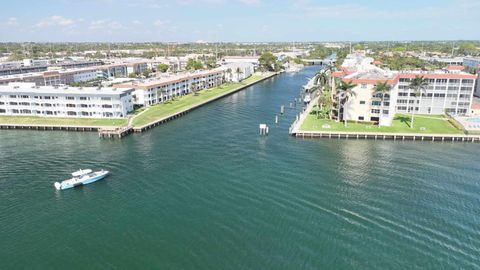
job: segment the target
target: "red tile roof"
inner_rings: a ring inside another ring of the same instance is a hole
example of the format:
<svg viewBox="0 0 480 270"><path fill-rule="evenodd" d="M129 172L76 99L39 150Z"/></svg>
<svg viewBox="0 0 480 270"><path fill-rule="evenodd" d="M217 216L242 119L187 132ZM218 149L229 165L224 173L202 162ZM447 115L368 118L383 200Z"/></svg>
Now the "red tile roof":
<svg viewBox="0 0 480 270"><path fill-rule="evenodd" d="M455 65L451 65L446 68L449 70L464 70L464 67L463 66Z"/></svg>

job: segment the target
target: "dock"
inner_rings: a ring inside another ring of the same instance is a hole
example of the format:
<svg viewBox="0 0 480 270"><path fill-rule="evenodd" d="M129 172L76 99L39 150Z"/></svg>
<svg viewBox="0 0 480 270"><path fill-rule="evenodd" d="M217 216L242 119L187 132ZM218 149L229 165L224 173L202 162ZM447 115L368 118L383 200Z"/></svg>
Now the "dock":
<svg viewBox="0 0 480 270"><path fill-rule="evenodd" d="M98 130L98 134L100 138L116 138L120 139L128 135L133 132L133 130L131 126L126 126L128 127L103 127Z"/></svg>

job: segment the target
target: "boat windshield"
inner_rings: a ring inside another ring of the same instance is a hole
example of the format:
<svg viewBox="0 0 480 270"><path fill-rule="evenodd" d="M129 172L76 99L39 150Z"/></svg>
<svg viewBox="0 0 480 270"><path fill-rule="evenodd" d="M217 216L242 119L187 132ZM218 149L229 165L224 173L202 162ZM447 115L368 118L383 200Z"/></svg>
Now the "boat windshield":
<svg viewBox="0 0 480 270"><path fill-rule="evenodd" d="M72 173L72 176L75 177L79 177L90 173L93 171L90 169L87 169L83 170L79 170L75 172Z"/></svg>

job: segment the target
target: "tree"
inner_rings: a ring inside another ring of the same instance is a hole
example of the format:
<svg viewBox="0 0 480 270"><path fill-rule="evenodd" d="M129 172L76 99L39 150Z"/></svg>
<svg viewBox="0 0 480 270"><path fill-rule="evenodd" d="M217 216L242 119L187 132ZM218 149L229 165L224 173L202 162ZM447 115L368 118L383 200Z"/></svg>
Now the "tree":
<svg viewBox="0 0 480 270"><path fill-rule="evenodd" d="M239 83L240 81L240 75L244 73L243 72L240 67L237 67L237 68L235 72L237 75L237 79Z"/></svg>
<svg viewBox="0 0 480 270"><path fill-rule="evenodd" d="M137 78L139 74L135 72L133 73L131 73L127 76L130 78Z"/></svg>
<svg viewBox="0 0 480 270"><path fill-rule="evenodd" d="M228 77L230 81L234 80L232 78L232 70L233 69L229 68L226 70L226 74L227 74L230 76Z"/></svg>
<svg viewBox="0 0 480 270"><path fill-rule="evenodd" d="M420 110L422 98L423 93L425 92L428 85L429 85L428 80L423 77L424 76L419 76L417 75L411 82L409 86L409 88L413 90L415 94L415 97L419 97L419 101L418 105ZM410 128L414 128L414 116L416 109L414 106L411 116L411 121Z"/></svg>
<svg viewBox="0 0 480 270"><path fill-rule="evenodd" d="M270 52L266 52L261 55L258 60L259 62L260 67L264 68L266 70L271 71L275 71L277 63L277 58Z"/></svg>
<svg viewBox="0 0 480 270"><path fill-rule="evenodd" d="M331 114L330 114L333 103L331 97L330 89L327 89L323 91L319 99L318 100L318 104L317 117L319 117L319 113L321 112L325 119L329 114L331 117Z"/></svg>
<svg viewBox="0 0 480 270"><path fill-rule="evenodd" d="M162 64L157 65L157 71L164 73L165 72L169 69L169 65L161 63Z"/></svg>
<svg viewBox="0 0 480 270"><path fill-rule="evenodd" d="M203 64L200 62L190 58L191 59L188 59L186 67L187 70L198 70L203 68Z"/></svg>
<svg viewBox="0 0 480 270"><path fill-rule="evenodd" d="M152 71L148 68L144 70L142 74L147 78L150 76L151 72Z"/></svg>
<svg viewBox="0 0 480 270"><path fill-rule="evenodd" d="M380 118L384 117L383 116L383 110L385 95L386 94L390 92L391 88L387 81L383 81L385 82L377 82L374 87L374 96L378 95L379 94L381 95L380 110Z"/></svg>
<svg viewBox="0 0 480 270"><path fill-rule="evenodd" d="M341 80L338 86L337 100L338 98L338 120L340 121L345 120L345 127L346 125L346 121L344 118L345 110L344 106L347 101L348 101L350 97L355 96L356 96L356 94L353 90L353 88L357 86L357 85L349 81L345 81ZM340 111L343 107L343 112L344 113L340 114ZM342 117L339 116L341 115Z"/></svg>

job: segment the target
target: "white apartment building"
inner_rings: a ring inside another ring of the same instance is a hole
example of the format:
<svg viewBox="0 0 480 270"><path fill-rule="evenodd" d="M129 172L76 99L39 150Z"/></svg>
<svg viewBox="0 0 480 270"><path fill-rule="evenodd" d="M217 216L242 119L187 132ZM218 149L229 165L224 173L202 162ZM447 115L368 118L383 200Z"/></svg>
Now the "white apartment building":
<svg viewBox="0 0 480 270"><path fill-rule="evenodd" d="M142 81L138 81L114 85L113 87L122 88L134 88L134 104L147 107L155 104L164 102L171 99L176 96L184 95L192 92L217 86L223 83L224 79L224 72L221 70L211 70L207 71L202 71L173 75L168 75L164 77L160 77Z"/></svg>
<svg viewBox="0 0 480 270"><path fill-rule="evenodd" d="M86 88L60 87L45 86L41 87L37 86L33 83L12 83L7 86L0 86L0 115L19 116L63 117L84 118L116 118L125 117L129 112L133 110L133 104L132 97L133 89L98 88L90 87Z"/></svg>
<svg viewBox="0 0 480 270"><path fill-rule="evenodd" d="M340 112L346 120L359 121L373 121L378 122L382 125L389 125L395 113L409 113L413 111L420 114L439 114L450 113L463 115L471 112L471 108L475 83L477 76L463 72L455 66L443 70L435 71L404 71L393 73L377 68L372 67L368 70L364 66L363 70L351 73L344 70L333 75L342 77L342 80L351 82L358 85L352 90L356 93L356 96L351 97ZM422 76L428 80L428 85L421 97L416 97L413 89L409 86L412 80L417 76ZM391 92L386 95L383 104L381 101L381 95L374 95L374 88L375 84L386 81L391 87Z"/></svg>
<svg viewBox="0 0 480 270"><path fill-rule="evenodd" d="M253 75L254 71L254 66L252 63L246 62L237 62L233 63L230 63L222 66L217 69L224 71L225 75L225 81L239 82Z"/></svg>

